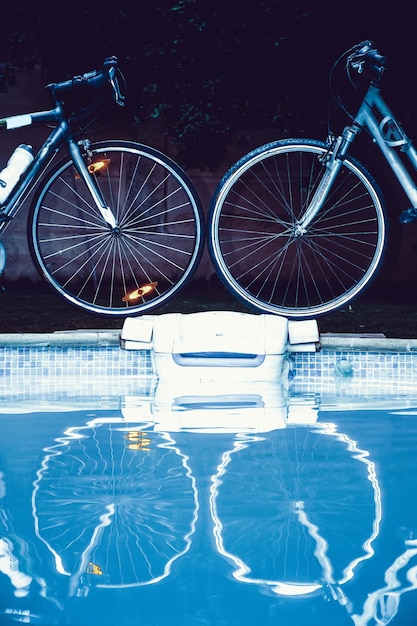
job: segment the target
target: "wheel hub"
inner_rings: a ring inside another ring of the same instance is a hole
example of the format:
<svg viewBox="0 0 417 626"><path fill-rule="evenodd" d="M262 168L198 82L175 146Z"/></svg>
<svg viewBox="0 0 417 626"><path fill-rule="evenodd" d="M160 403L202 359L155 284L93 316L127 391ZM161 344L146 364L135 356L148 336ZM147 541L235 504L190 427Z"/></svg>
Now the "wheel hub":
<svg viewBox="0 0 417 626"><path fill-rule="evenodd" d="M111 229L112 236L117 238L121 236L122 235L122 231L120 227L121 226L116 226Z"/></svg>

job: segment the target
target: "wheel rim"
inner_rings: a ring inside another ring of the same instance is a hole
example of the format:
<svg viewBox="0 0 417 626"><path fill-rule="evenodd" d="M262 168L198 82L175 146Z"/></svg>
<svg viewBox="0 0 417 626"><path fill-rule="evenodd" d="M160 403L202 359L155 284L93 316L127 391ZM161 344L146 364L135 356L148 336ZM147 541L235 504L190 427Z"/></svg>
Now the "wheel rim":
<svg viewBox="0 0 417 626"><path fill-rule="evenodd" d="M310 317L328 312L347 303L366 287L376 272L382 258L385 239L385 224L379 197L363 172L352 161L344 164L321 212L303 235L297 235L296 228L300 217L311 199L323 168L318 157L325 153L325 148L304 145L282 145L255 155L244 163L224 182L211 215L210 243L213 260L228 286L249 305L267 312L281 313L290 317Z"/></svg>
<svg viewBox="0 0 417 626"><path fill-rule="evenodd" d="M107 162L104 170L92 173L107 203L116 217L117 225L113 229L107 225L92 202L83 182L75 173L70 163L63 164L54 175L45 191L38 200L34 209L31 237L35 259L45 277L59 293L72 303L92 312L110 315L128 315L152 309L171 299L188 282L198 263L202 247L201 214L197 197L171 163L144 151L116 147L95 151L93 162L99 159Z"/></svg>

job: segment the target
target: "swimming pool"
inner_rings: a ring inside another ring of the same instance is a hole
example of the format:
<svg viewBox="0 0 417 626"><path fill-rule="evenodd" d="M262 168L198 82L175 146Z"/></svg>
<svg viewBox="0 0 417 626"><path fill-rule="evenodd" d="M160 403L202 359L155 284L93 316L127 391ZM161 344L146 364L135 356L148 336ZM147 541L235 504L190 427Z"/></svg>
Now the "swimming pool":
<svg viewBox="0 0 417 626"><path fill-rule="evenodd" d="M1 391L0 496L0 623L67 624L72 626L128 624L238 626L284 624L335 625L414 624L417 607L417 420L416 353L409 352L333 349L292 356L292 381L280 383L193 385L155 379L149 353L122 351L109 340L106 345L6 346L0 351Z"/></svg>

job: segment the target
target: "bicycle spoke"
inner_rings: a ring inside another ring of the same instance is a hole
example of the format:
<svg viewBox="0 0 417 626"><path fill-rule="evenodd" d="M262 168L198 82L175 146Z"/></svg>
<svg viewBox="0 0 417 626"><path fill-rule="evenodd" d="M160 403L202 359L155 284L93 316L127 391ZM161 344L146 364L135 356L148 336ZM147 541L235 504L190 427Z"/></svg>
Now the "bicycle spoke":
<svg viewBox="0 0 417 626"><path fill-rule="evenodd" d="M316 190L324 170L320 158L328 148L318 142L303 140L296 142L288 140L266 146L252 152L225 176L214 198L209 217L209 249L215 266L227 286L248 304L262 311L278 313L292 317L312 317L339 307L359 293L370 281L381 261L385 238L385 226L381 202L372 182L358 165L345 160L322 208L304 232L298 230L298 225Z"/></svg>
<svg viewBox="0 0 417 626"><path fill-rule="evenodd" d="M75 176L70 161L58 167L35 202L31 217L31 245L35 259L45 277L69 301L89 311L111 315L123 315L152 310L173 297L189 281L201 257L204 242L202 211L198 197L183 172L166 157L146 147L125 142L96 149L95 155L107 163L105 170L93 174L97 187L116 218L116 227L112 228L104 221L81 178ZM139 296L131 299L125 296L136 291Z"/></svg>

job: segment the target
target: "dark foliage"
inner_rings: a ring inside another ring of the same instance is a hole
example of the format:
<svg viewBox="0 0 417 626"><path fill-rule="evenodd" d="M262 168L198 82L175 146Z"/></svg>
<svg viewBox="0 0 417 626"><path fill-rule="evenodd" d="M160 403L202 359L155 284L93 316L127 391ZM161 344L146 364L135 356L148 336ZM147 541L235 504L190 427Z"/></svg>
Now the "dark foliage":
<svg viewBox="0 0 417 626"><path fill-rule="evenodd" d="M325 133L327 106L327 76L335 56L360 39L379 37L386 23L379 6L364 2L354 19L342 13L339 3L302 0L294 3L287 0L152 0L126 0L98 5L74 0L58 4L53 0L16 0L3 6L0 30L0 87L8 89L22 70L30 70L40 62L50 80L57 80L98 67L106 55L117 54L129 82L129 118L140 124L152 119L160 120L170 141L176 145L181 163L189 167L214 167L222 160L225 148L239 130L269 128L278 136ZM406 49L407 40L391 34L382 38L389 54Z"/></svg>

